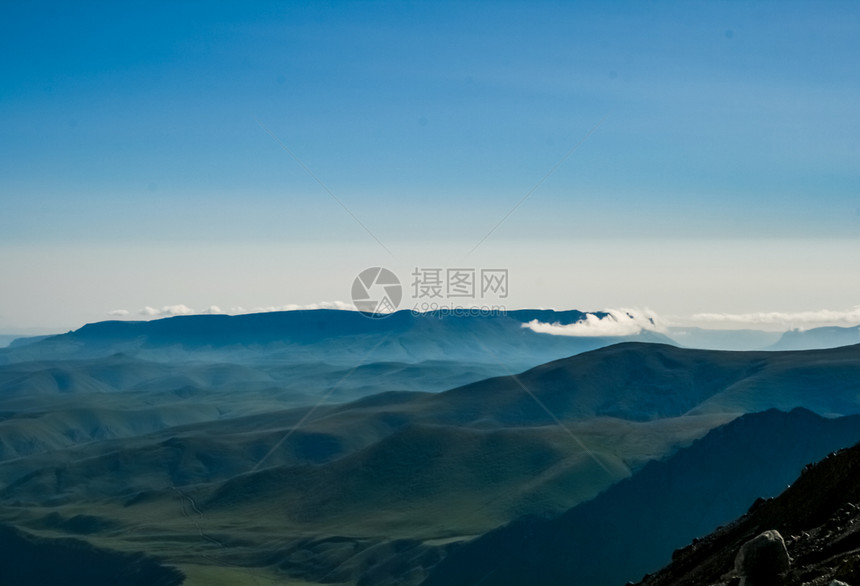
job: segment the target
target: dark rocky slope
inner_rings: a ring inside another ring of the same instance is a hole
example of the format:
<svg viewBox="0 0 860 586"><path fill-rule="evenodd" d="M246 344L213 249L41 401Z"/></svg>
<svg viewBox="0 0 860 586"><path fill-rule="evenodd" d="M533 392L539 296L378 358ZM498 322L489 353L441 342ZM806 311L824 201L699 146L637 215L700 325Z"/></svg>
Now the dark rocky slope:
<svg viewBox="0 0 860 586"><path fill-rule="evenodd" d="M0 583L18 586L42 586L50 584L61 584L65 586L112 586L120 584L124 586L176 586L183 583L184 575L174 568L163 566L153 558L139 554L115 552L95 547L83 541L75 539L50 539L36 536L7 525L0 525Z"/></svg>
<svg viewBox="0 0 860 586"><path fill-rule="evenodd" d="M730 524L676 552L670 565L641 581L641 586L677 586L694 584L726 586L740 583L740 577L735 569L735 559L742 546L765 531L776 530L784 537L791 560L791 569L780 579L772 580L773 586L809 586L828 585L835 579L855 586L860 583L860 492L860 444L832 454L815 465L807 467L797 480L777 498L758 501L746 514Z"/></svg>

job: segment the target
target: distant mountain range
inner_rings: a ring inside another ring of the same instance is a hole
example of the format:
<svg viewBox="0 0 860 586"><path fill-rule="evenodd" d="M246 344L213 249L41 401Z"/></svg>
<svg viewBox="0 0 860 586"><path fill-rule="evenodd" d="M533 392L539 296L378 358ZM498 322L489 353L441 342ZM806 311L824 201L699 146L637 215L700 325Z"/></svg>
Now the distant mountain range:
<svg viewBox="0 0 860 586"><path fill-rule="evenodd" d="M846 327L817 327L807 330L790 330L784 333L769 349L776 350L796 350L830 348L856 344L860 343L860 326Z"/></svg>
<svg viewBox="0 0 860 586"><path fill-rule="evenodd" d="M341 403L369 395L392 391L437 392L617 342L620 338L578 338L540 334L522 326L534 319L566 324L580 321L586 314L576 311L521 310L499 315L458 317L402 311L381 319L370 319L354 311L312 310L232 316L222 315L183 316L145 322L110 321L91 324L63 335L23 338L0 350L0 460L97 440L128 437L173 426L317 403ZM667 341L667 337L647 332L629 339Z"/></svg>
<svg viewBox="0 0 860 586"><path fill-rule="evenodd" d="M768 349L779 340L784 332L778 332L748 329L708 329L696 327L685 327L673 326L666 329L666 335L679 345L683 347L702 349L747 351Z"/></svg>
<svg viewBox="0 0 860 586"><path fill-rule="evenodd" d="M0 364L32 360L100 358L117 353L154 361L193 360L237 362L277 361L283 363L318 361L343 364L389 361L414 363L431 360L455 360L459 362L504 363L515 371L551 360L625 340L672 342L669 338L649 330L629 337L573 337L536 333L523 325L534 320L565 325L578 322L588 315L580 311L518 310L496 315L455 316L436 313L420 314L402 310L381 319L370 319L358 312L337 310L298 310L294 311L241 315L205 315L181 316L144 322L112 321L89 324L72 332L0 350Z"/></svg>
<svg viewBox="0 0 860 586"><path fill-rule="evenodd" d="M682 544L738 513L756 495L773 494L800 465L855 439L858 420L823 418L860 415L860 345L809 351L723 351L680 348L659 334L643 333L632 340L541 335L524 326L527 322L576 323L585 313L525 311L492 317L417 316L403 312L376 321L352 312L319 310L243 316L194 316L145 322L107 322L0 350L0 520L47 538L74 535L98 546L156 553L202 584L212 564L232 569L231 581L249 567L269 579L291 582L414 586L462 563L462 576L471 576L465 552L502 535L499 547L519 547L518 527L537 536L534 542L597 539L630 563L614 564L589 544L575 546L590 554L576 572L608 564L629 579L668 560L667 544ZM638 551L616 529L648 541L647 530L625 526L623 518L634 519L660 537ZM662 517L641 517L632 503L643 497ZM743 488L729 486L733 457L736 474L748 479ZM571 527L599 527L602 519L615 519L607 527L584 534ZM689 512L672 514L669 501ZM572 572L548 563L545 571ZM485 554L475 554L477 572Z"/></svg>
<svg viewBox="0 0 860 586"><path fill-rule="evenodd" d="M781 333L747 329L713 330L694 327L669 327L663 333L647 330L628 336L570 336L539 333L523 326L534 320L543 324L572 325L590 316L608 317L602 312L539 310L514 310L499 314L455 316L438 313L414 314L409 311L398 311L382 319L368 319L359 312L321 309L238 315L203 315L179 316L149 321L106 321L89 324L65 334L22 337L0 334L0 364L32 360L97 358L117 353L154 361L193 360L239 362L272 360L291 362L318 360L348 364L381 361L414 362L451 359L456 354L461 361L494 363L503 360L519 369L623 341L670 343L690 348L726 350L798 350L834 347L860 343L860 326L815 328Z"/></svg>
<svg viewBox="0 0 860 586"><path fill-rule="evenodd" d="M6 334L0 334L0 349L13 345L16 346L20 346L36 342L51 336L49 335L38 335Z"/></svg>

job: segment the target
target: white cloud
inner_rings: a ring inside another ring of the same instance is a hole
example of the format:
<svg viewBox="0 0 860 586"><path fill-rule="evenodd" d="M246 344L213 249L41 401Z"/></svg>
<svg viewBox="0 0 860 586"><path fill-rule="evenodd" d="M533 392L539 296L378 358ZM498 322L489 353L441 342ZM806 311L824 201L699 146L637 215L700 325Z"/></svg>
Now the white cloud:
<svg viewBox="0 0 860 586"><path fill-rule="evenodd" d="M159 309L147 306L138 311L138 314L149 317L168 317L182 315L190 315L196 313L193 309L183 304L165 306Z"/></svg>
<svg viewBox="0 0 860 586"><path fill-rule="evenodd" d="M290 304L279 306L257 307L247 309L241 306L233 307L226 311L215 305L210 305L206 310L198 311L183 304L164 306L159 309L149 306L144 307L137 312L138 315L153 319L176 316L200 314L224 314L237 315L255 313L261 313L285 311L323 309L334 309L356 311L355 305L338 301L303 305L295 304ZM122 317L129 315L128 310L116 310L109 313L113 316Z"/></svg>
<svg viewBox="0 0 860 586"><path fill-rule="evenodd" d="M167 306L162 308L161 312L165 315L188 315L196 313L194 309L182 304L177 305Z"/></svg>
<svg viewBox="0 0 860 586"><path fill-rule="evenodd" d="M329 309L356 311L356 307L352 304L338 301L332 302L324 302L313 304L290 304L279 306L257 307L250 309L246 309L243 307L232 307L229 313L234 314L259 313L302 310Z"/></svg>
<svg viewBox="0 0 860 586"><path fill-rule="evenodd" d="M808 325L813 324L817 325L830 324L855 324L860 323L860 304L849 310L825 310L798 312L759 312L739 314L723 313L700 313L692 316L693 321L743 324L773 324L784 325L803 324Z"/></svg>
<svg viewBox="0 0 860 586"><path fill-rule="evenodd" d="M644 330L663 332L665 328L662 321L656 313L647 309L643 310L633 309L607 309L601 311L607 315L600 317L592 313L588 313L585 318L572 324L546 323L535 320L522 325L536 332L563 336L586 337L612 337L636 335Z"/></svg>

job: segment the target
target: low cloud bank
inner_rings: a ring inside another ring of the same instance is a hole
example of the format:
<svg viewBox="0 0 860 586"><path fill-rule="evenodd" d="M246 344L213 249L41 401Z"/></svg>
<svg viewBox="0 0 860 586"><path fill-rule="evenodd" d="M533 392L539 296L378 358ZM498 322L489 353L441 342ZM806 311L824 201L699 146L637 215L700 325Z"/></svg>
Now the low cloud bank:
<svg viewBox="0 0 860 586"><path fill-rule="evenodd" d="M158 309L147 306L138 311L139 315L150 317L162 317L182 315L190 315L196 313L193 309L183 304L166 306Z"/></svg>
<svg viewBox="0 0 860 586"><path fill-rule="evenodd" d="M798 312L760 312L739 314L723 313L700 313L692 316L693 321L756 325L775 324L783 325L808 324L855 324L860 323L860 304L849 310L826 310Z"/></svg>
<svg viewBox="0 0 860 586"><path fill-rule="evenodd" d="M600 312L608 315L601 316L591 313L587 314L585 318L572 324L546 323L535 320L522 325L535 332L562 336L585 337L616 337L637 335L643 331L649 331L664 332L665 328L662 321L656 313L650 310L628 309L607 309Z"/></svg>
<svg viewBox="0 0 860 586"><path fill-rule="evenodd" d="M352 304L338 301L332 302L324 302L313 304L290 304L279 306L257 307L249 309L240 306L232 308L228 313L233 314L261 313L272 312L302 310L331 309L357 311L356 307Z"/></svg>
<svg viewBox="0 0 860 586"><path fill-rule="evenodd" d="M300 310L327 309L356 310L354 305L338 301L303 305L291 304L276 306L245 308L240 306L231 308L223 311L219 306L212 305L206 309L198 311L184 304L172 305L156 308L149 306L140 309L134 314L153 319L177 316L206 314L210 315L219 314L239 315L245 314ZM108 316L120 318L127 317L133 313L125 309L118 309L108 312Z"/></svg>

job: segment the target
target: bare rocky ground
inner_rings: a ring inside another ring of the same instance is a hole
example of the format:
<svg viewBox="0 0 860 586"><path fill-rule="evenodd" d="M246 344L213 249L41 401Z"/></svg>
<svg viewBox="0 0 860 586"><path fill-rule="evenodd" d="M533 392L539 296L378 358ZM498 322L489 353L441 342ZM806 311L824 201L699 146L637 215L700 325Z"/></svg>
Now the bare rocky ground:
<svg viewBox="0 0 860 586"><path fill-rule="evenodd" d="M826 586L841 582L850 586L860 586L860 444L832 454L817 464L807 466L794 484L776 498L757 501L743 517L675 552L671 563L655 574L646 576L637 584L644 586L706 585L711 586ZM777 572L778 561L765 562L761 577L745 575L738 562L738 553L744 545L763 533L772 530L780 533L791 561L787 572Z"/></svg>

